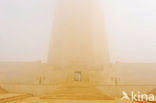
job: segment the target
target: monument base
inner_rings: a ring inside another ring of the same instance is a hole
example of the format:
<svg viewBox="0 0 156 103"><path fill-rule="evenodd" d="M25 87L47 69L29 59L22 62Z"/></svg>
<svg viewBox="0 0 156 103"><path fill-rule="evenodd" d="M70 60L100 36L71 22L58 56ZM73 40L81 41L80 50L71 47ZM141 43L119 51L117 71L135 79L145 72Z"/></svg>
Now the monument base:
<svg viewBox="0 0 156 103"><path fill-rule="evenodd" d="M57 99L61 100L59 99L75 100L113 100L113 98L103 93L99 90L97 88L91 87L78 87L74 86L76 87L69 86L71 87L67 86L69 87L62 87L58 88L51 93L50 93L45 96L41 97L41 99Z"/></svg>

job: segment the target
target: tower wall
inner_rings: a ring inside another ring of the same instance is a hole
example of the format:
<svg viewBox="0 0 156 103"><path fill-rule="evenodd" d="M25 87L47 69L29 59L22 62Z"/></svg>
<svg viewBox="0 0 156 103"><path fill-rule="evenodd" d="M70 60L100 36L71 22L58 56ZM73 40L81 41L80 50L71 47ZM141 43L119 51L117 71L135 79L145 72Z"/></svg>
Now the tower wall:
<svg viewBox="0 0 156 103"><path fill-rule="evenodd" d="M102 9L100 7L100 2L93 0L61 0L57 8L54 21L53 32L51 38L49 54L48 63L53 65L56 66L60 67L68 65L75 63L77 65L81 64L99 67L104 64L109 63L109 58L107 44L104 21L104 17Z"/></svg>

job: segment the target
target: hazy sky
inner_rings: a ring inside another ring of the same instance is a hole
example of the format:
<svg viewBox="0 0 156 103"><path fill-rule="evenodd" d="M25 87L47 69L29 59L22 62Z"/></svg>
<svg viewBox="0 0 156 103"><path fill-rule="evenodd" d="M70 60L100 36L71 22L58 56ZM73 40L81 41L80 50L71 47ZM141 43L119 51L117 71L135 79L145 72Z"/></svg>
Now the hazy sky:
<svg viewBox="0 0 156 103"><path fill-rule="evenodd" d="M47 57L50 36L52 31L52 27L56 4L56 0L0 0L0 61L40 61L38 60L46 61ZM156 0L101 0L105 15L106 26L106 30L109 43L110 56L112 62L116 61L129 62L156 62L156 4Z"/></svg>

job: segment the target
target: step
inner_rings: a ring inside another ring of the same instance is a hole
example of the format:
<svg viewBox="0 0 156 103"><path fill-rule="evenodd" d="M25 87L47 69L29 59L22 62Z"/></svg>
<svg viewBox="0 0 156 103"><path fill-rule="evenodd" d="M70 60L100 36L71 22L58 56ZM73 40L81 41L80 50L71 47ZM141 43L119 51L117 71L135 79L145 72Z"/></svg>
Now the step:
<svg viewBox="0 0 156 103"><path fill-rule="evenodd" d="M115 100L113 98L109 97L95 96L74 96L76 97L72 96L68 96L70 97L64 96L59 97L57 96L46 96L48 97L43 97L40 99L57 99L61 100L59 99L73 100Z"/></svg>
<svg viewBox="0 0 156 103"><path fill-rule="evenodd" d="M113 98L104 94L99 90L95 88L77 88L79 87L74 88L62 87L63 88L58 88L51 93L48 94L40 98L43 99L71 99L86 100L90 100L88 99L95 100L113 100Z"/></svg>

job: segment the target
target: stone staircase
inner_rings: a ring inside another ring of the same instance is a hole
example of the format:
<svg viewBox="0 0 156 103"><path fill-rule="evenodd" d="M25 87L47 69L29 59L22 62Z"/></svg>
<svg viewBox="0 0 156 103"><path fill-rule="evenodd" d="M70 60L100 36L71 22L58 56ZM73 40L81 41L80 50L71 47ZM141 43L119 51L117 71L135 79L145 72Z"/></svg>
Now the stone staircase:
<svg viewBox="0 0 156 103"><path fill-rule="evenodd" d="M73 99L78 100L113 100L113 98L103 93L99 90L95 88L91 87L62 87L58 88L51 93L50 93L45 96L41 97L41 99L60 99L58 100L62 99L66 99L73 100Z"/></svg>

